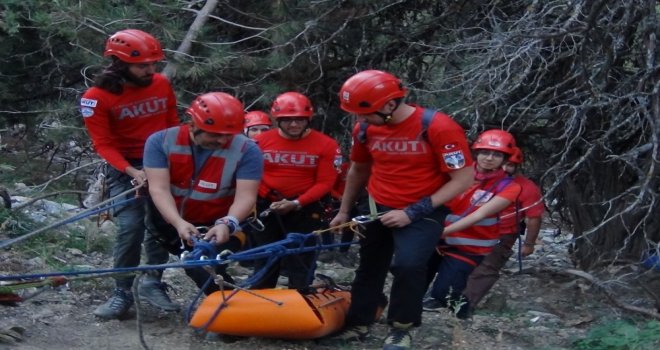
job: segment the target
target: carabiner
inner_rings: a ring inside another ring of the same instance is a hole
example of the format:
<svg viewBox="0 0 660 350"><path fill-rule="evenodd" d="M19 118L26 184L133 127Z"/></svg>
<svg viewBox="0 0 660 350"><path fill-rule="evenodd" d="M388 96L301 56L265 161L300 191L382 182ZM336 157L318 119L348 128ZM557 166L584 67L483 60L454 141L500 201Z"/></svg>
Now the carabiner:
<svg viewBox="0 0 660 350"><path fill-rule="evenodd" d="M260 213L259 213L258 217L261 219L265 219L266 218L270 215L273 210L269 208L267 209L266 209Z"/></svg>
<svg viewBox="0 0 660 350"><path fill-rule="evenodd" d="M351 221L356 223L360 225L369 223L379 220L380 218L379 216L365 215L361 215L359 216L353 217Z"/></svg>

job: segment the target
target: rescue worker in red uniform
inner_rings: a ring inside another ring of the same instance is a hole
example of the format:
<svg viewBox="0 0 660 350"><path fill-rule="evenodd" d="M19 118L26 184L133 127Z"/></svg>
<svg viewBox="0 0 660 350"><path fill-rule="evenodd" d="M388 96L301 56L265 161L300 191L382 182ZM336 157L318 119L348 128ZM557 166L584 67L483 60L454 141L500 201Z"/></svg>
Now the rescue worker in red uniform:
<svg viewBox="0 0 660 350"><path fill-rule="evenodd" d="M272 122L268 114L264 112L260 111L250 111L245 114L244 134L249 138L252 139L256 136L271 129L272 127Z"/></svg>
<svg viewBox="0 0 660 350"><path fill-rule="evenodd" d="M330 223L331 228L345 223L351 219L351 210L361 191L366 187L373 204L362 203L358 206L361 214L378 215L379 219L366 225L365 237L360 240L359 263L351 290L352 301L346 318L345 329L332 337L330 341L347 341L362 340L367 336L380 302L388 270L394 275L387 318L390 329L382 348L388 350L412 348L411 328L421 324L422 305L428 261L432 254L448 210L444 204L467 188L472 182L473 174L472 161L464 131L458 124L445 114L404 102L406 89L398 78L389 73L377 70L366 70L353 75L343 85L339 93L340 108L358 117L358 122L353 131L353 143L350 157L352 161L338 214Z"/></svg>
<svg viewBox="0 0 660 350"><path fill-rule="evenodd" d="M110 196L114 197L133 188L133 184L146 186L146 176L142 168L144 144L148 136L157 131L179 124L176 107L176 98L169 81L162 75L156 73L156 64L165 58L160 43L152 35L136 29L126 29L113 34L106 42L104 56L111 57L112 61L95 79L94 86L86 91L79 102L84 122L97 153L110 165L106 178ZM113 255L114 268L134 267L139 265L143 240L148 264L161 264L168 261L168 253L155 240L149 230L145 230L145 205L148 199L143 196L132 202L114 207L113 213L118 229ZM116 287L111 298L94 311L95 315L106 319L123 317L134 302L132 292L133 276L116 277ZM138 293L148 302L166 311L176 311L180 307L171 301L165 292L166 287L161 281L161 272L153 271L144 278ZM117 201L131 198L135 194L129 194Z"/></svg>
<svg viewBox="0 0 660 350"><path fill-rule="evenodd" d="M238 251L246 239L238 224L247 218L254 208L263 168L263 158L256 144L243 135L244 113L242 103L231 95L220 92L212 92L197 97L186 112L192 118L192 124L165 129L150 136L145 147L145 170L150 184L149 190L157 211L151 212L150 221L159 229L161 241L173 254L180 254L184 249L189 250L194 244L193 240L201 238L200 226L208 228L203 239L218 245L217 249L220 253L225 250ZM210 275L202 268L185 269L187 273L201 289ZM204 291L207 295L219 289L216 284L208 283ZM220 272L229 283L233 280L219 267L215 272ZM182 242L188 246L181 249Z"/></svg>
<svg viewBox="0 0 660 350"><path fill-rule="evenodd" d="M463 316L468 317L473 313L474 309L500 277L499 271L503 268L513 253L512 248L519 236L526 232L525 239L520 248L520 252L523 257L533 254L536 240L540 231L542 217L544 212L544 208L541 191L537 185L518 171L524 159L521 150L515 146L513 153L504 166L504 170L508 175L513 177L513 181L521 186L521 191L518 201L519 210L508 213L503 212L501 220L508 220L514 223L504 225L508 227L520 221L519 229L508 234L501 235L499 243L492 250L474 270L468 278L463 294L469 302L469 306L463 310L467 313Z"/></svg>
<svg viewBox="0 0 660 350"><path fill-rule="evenodd" d="M260 111L250 111L245 114L244 134L251 139L262 133L272 129L272 122L270 117L266 112ZM263 228L257 222L252 222L244 227L243 231L246 235L246 241L243 249L249 249L256 246L254 235L255 235L255 231L259 231ZM240 262L240 265L246 267L253 267L254 261L252 260L245 260Z"/></svg>
<svg viewBox="0 0 660 350"><path fill-rule="evenodd" d="M297 92L286 92L276 97L271 108L271 114L277 127L254 138L264 155L264 175L259 190L258 211L262 217L264 231L255 233L257 245L263 245L285 238L288 233L307 234L323 227L323 208L320 199L329 194L337 175L334 165L335 157L342 157L337 142L328 136L309 127L314 111L310 100L304 95ZM282 257L281 262L288 271L288 288L307 288L312 281L315 268L315 252ZM280 270L280 263L275 263L270 266L262 280L252 288L271 288L276 286ZM265 260L255 261L255 270L258 271L268 265ZM317 242L308 240L305 245L313 245Z"/></svg>
<svg viewBox="0 0 660 350"><path fill-rule="evenodd" d="M500 220L499 216L504 213L514 212L521 188L502 168L506 161L514 152L515 140L511 134L505 131L493 129L480 134L472 147L476 156L474 184L464 192L448 203L451 213L447 218L441 241L437 248L437 254L433 255L429 261L429 274L427 282L433 280L433 271L438 272L431 288L431 298L424 302L425 309L430 310L442 307L451 307L459 318L464 318L472 302L462 295L469 275L496 246L501 236L517 232L517 223L513 220Z"/></svg>

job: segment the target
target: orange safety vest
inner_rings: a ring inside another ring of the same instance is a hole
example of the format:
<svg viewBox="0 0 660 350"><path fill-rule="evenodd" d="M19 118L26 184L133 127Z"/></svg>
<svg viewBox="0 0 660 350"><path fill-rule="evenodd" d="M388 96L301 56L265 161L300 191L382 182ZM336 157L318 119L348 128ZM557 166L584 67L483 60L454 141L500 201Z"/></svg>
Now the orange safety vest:
<svg viewBox="0 0 660 350"><path fill-rule="evenodd" d="M204 163L196 175L191 143L189 135L189 126L184 125L166 134L163 146L168 158L170 177L170 189L180 214L186 221L197 224L209 224L226 215L234 199L236 184L235 175L238 164L245 150L249 139L243 135L235 135L227 147L214 151Z"/></svg>
<svg viewBox="0 0 660 350"><path fill-rule="evenodd" d="M499 215L497 213L492 216L481 220L472 226L464 230L448 234L444 237L442 245L438 247L440 251L451 251L451 250L473 255L488 255L499 241L501 233L499 229ZM479 186L475 186L463 195L452 210L454 213L459 212L464 212L460 215L450 214L446 217L445 226L449 224L457 221L475 211L484 204L512 183L512 178L507 176L503 176L492 179L486 181Z"/></svg>

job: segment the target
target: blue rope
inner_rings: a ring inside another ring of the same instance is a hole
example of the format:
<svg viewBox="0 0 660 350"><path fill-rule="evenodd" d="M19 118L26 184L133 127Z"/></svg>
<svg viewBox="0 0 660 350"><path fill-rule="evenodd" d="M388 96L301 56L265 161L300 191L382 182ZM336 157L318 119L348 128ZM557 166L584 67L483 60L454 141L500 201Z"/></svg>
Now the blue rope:
<svg viewBox="0 0 660 350"><path fill-rule="evenodd" d="M287 244L304 242L308 238L317 235L314 233L305 234L295 233L289 233L285 239L272 243L240 252L231 254L224 256L209 257L209 259L185 260L179 263L171 263L151 265L143 265L132 267L121 267L101 269L79 270L55 272L18 275L0 275L0 281L11 281L37 279L60 276L73 276L99 274L131 273L141 271L164 270L170 268L190 268L198 266L216 266L222 264L226 264L232 261L241 261L268 258L273 261L272 263L283 256L308 252L326 249L354 244L355 242L338 243L330 244L323 244L312 246L301 246L290 248L285 247ZM190 254L200 256L207 255L195 251L209 248L205 245L197 245ZM256 275L261 272L266 273L264 271L260 271L254 274Z"/></svg>
<svg viewBox="0 0 660 350"><path fill-rule="evenodd" d="M250 277L239 284L239 288L232 291L224 300L228 300L235 295L242 288L248 288L263 278L270 268L283 256L339 247L351 245L356 242L351 242L327 244L319 244L321 241L315 233L306 234L294 233L289 233L285 239L265 245L240 252L222 256L217 254L217 247L209 242L202 240L195 240L193 250L185 256L182 263L173 263L154 265L145 265L134 267L103 269L80 270L72 271L8 276L0 276L0 281L28 280L59 276L95 275L125 273L133 273L139 271L163 270L169 268L186 268L206 266L214 266L227 263L231 261L240 261L267 258L265 265ZM213 281L212 275L198 291L186 310L185 317L187 324L191 320L196 304L201 298L204 291ZM208 327L217 317L222 310L227 306L226 302L221 302L207 322L197 330L207 331ZM305 241L313 237L317 239L317 244L313 246L304 246ZM296 246L289 248L285 245L291 245ZM206 259L213 256L217 257L214 259Z"/></svg>
<svg viewBox="0 0 660 350"><path fill-rule="evenodd" d="M13 244L26 239L36 234L44 231L48 229L51 229L65 225L107 210L136 200L137 199L133 197L123 200L114 202L111 204L90 210L85 211L61 221L55 223L38 230L10 239L4 240L0 242L0 249L7 247Z"/></svg>

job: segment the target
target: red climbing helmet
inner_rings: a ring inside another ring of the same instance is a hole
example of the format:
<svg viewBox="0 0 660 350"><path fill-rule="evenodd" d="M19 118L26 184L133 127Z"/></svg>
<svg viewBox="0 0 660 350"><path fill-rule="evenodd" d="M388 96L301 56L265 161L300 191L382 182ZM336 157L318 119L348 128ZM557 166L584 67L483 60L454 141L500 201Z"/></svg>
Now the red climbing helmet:
<svg viewBox="0 0 660 350"><path fill-rule="evenodd" d="M164 54L160 42L151 35L140 30L133 29L119 31L108 38L104 52L104 56L115 56L120 60L127 63L147 63L160 61L164 59Z"/></svg>
<svg viewBox="0 0 660 350"><path fill-rule="evenodd" d="M263 125L272 126L272 123L268 114L262 111L252 111L245 114L245 122L244 127L247 128L258 125Z"/></svg>
<svg viewBox="0 0 660 350"><path fill-rule="evenodd" d="M508 160L510 162L514 164L522 164L524 159L523 154L520 148L516 147L514 147L514 149L513 153Z"/></svg>
<svg viewBox="0 0 660 350"><path fill-rule="evenodd" d="M514 137L507 131L496 129L491 129L481 133L473 144L471 149L478 150L482 150L480 149L498 151L506 154L510 156L513 155L516 145Z"/></svg>
<svg viewBox="0 0 660 350"><path fill-rule="evenodd" d="M392 99L400 98L404 97L407 91L400 79L389 73L378 70L367 70L358 73L349 78L342 86L339 93L340 104L340 108L347 112L354 114L368 114L376 112Z"/></svg>
<svg viewBox="0 0 660 350"><path fill-rule="evenodd" d="M213 133L232 134L238 134L243 132L244 114L243 104L236 98L226 93L220 92L210 92L202 95L196 98L185 112L190 115L195 126L204 131Z"/></svg>
<svg viewBox="0 0 660 350"><path fill-rule="evenodd" d="M314 111L310 100L303 94L296 92L286 92L276 97L271 108L271 114L274 118L291 117L306 117L310 120L312 118Z"/></svg>

